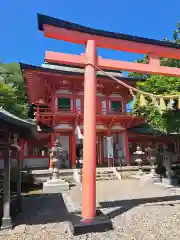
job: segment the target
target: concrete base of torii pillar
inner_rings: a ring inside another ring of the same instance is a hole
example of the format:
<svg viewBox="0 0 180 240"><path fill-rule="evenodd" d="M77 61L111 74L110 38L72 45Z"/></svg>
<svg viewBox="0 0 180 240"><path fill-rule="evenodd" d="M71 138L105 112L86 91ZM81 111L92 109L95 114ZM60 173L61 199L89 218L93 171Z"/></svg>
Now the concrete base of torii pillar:
<svg viewBox="0 0 180 240"><path fill-rule="evenodd" d="M104 232L109 230L113 230L113 227L111 219L100 211L101 210L96 210L96 217L95 215L94 219L88 220L78 220L83 218L80 211L75 213L74 215L74 219L71 221L70 228L73 235L78 235L90 233L95 232Z"/></svg>

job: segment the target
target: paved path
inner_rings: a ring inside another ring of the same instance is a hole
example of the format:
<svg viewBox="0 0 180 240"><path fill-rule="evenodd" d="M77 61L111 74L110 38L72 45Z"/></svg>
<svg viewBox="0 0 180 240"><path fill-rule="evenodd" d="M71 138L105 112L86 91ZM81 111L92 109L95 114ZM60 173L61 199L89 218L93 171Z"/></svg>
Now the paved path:
<svg viewBox="0 0 180 240"><path fill-rule="evenodd" d="M111 217L115 228L113 231L102 233L95 233L74 237L71 234L68 229L68 215L62 199L60 195L48 196L36 195L38 196L26 197L24 200L24 205L25 211L18 217L17 222L18 226L8 235L4 236L0 236L0 240L8 239L9 240L21 239L26 240L34 239L49 240L78 239L115 240L180 240L180 191L164 188L154 185L143 183L137 180L118 180L114 181L97 182L97 198L103 211ZM80 205L81 193L78 189L74 188L71 194L74 200Z"/></svg>

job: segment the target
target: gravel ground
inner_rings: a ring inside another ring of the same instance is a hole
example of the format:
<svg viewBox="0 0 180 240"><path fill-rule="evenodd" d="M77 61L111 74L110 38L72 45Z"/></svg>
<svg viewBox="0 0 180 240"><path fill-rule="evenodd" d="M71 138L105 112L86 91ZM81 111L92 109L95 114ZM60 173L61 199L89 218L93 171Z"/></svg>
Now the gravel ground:
<svg viewBox="0 0 180 240"><path fill-rule="evenodd" d="M24 199L24 209L23 213L19 215L16 222L18 226L7 235L0 235L0 240L13 240L17 239L28 240L32 239L51 240L72 239L77 240L84 239L109 240L107 239L120 240L169 240L180 239L180 190L164 188L160 186L144 183L137 180L117 180L113 181L97 182L97 198L104 213L108 214L112 219L114 227L114 230L103 233L95 233L74 237L71 234L68 228L68 222L69 216L61 195L38 195L26 197ZM70 194L73 199L76 203L76 205L81 204L81 192L75 187Z"/></svg>

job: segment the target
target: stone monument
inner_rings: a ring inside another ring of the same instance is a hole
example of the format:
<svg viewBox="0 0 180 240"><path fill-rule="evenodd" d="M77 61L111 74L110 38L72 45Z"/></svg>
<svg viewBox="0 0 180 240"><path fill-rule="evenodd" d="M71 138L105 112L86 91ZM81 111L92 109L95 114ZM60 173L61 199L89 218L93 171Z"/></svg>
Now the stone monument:
<svg viewBox="0 0 180 240"><path fill-rule="evenodd" d="M166 185L175 185L177 184L177 180L178 179L174 178L174 175L172 169L171 170L172 165L171 152L168 151L166 147L165 147L162 154L163 158L163 164L165 168L166 174L165 178L162 178L162 183Z"/></svg>
<svg viewBox="0 0 180 240"><path fill-rule="evenodd" d="M151 166L150 172L148 175L147 173L144 179L145 181L156 182L160 182L161 180L159 175L157 174L156 173L156 156L155 152L156 153L152 146L150 144L145 150L147 153L147 159Z"/></svg>
<svg viewBox="0 0 180 240"><path fill-rule="evenodd" d="M63 181L60 177L59 171L61 167L63 160L63 148L59 140L56 140L54 146L51 151L52 157L52 179L49 180L43 184L43 191L47 193L59 193L64 191L69 190L69 183L67 183L64 179Z"/></svg>

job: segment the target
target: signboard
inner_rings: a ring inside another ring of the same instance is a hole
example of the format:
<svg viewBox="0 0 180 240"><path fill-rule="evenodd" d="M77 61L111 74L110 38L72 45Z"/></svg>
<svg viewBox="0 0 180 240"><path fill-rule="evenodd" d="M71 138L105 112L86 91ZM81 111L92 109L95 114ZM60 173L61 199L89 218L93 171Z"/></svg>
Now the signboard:
<svg viewBox="0 0 180 240"><path fill-rule="evenodd" d="M113 158L113 137L108 137L106 138L107 148L107 157L109 158Z"/></svg>

